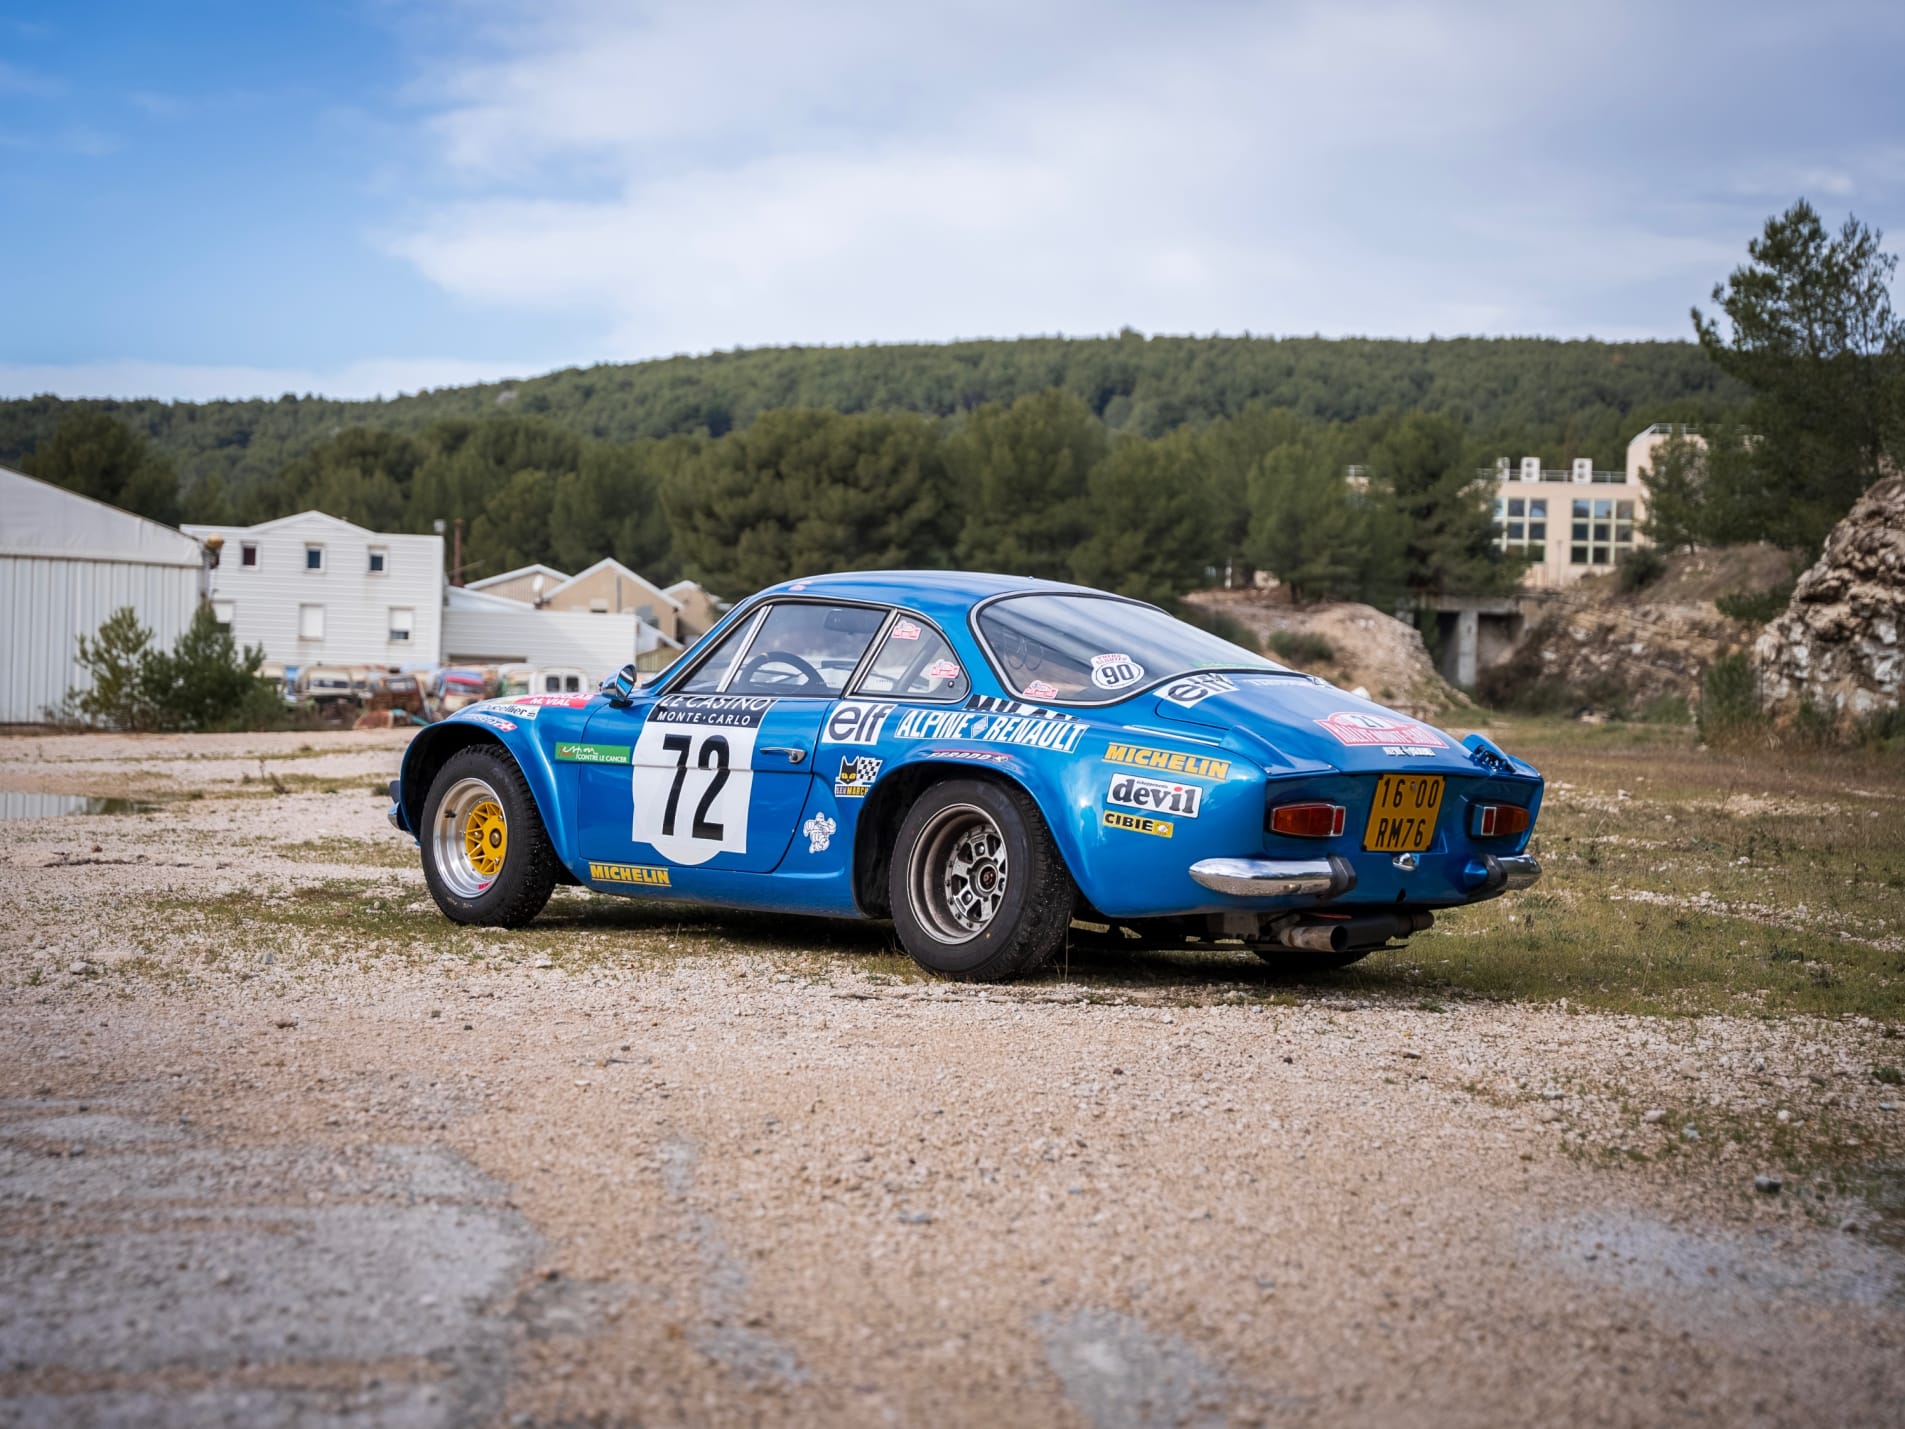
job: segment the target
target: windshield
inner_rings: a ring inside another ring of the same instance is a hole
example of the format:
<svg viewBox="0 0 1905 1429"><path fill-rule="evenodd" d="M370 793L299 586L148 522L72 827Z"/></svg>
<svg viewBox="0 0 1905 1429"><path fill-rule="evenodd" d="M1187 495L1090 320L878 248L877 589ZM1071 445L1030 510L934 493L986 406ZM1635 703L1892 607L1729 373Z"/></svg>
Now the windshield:
<svg viewBox="0 0 1905 1429"><path fill-rule="evenodd" d="M1008 687L1022 698L1100 704L1115 701L1174 676L1202 670L1247 668L1289 674L1283 666L1148 606L1103 596L1039 594L1003 598L981 608L977 623Z"/></svg>

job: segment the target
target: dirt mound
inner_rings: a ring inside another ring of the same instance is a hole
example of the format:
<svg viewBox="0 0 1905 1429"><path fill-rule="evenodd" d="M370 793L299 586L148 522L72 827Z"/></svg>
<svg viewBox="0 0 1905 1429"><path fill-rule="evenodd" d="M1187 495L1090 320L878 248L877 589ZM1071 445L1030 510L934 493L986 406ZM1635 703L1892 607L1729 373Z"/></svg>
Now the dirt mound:
<svg viewBox="0 0 1905 1429"><path fill-rule="evenodd" d="M1371 699L1415 717L1431 719L1475 708L1470 700L1438 675L1419 632L1412 626L1363 604L1344 602L1299 607L1281 602L1266 592L1221 590L1198 592L1185 598L1190 605L1231 618L1247 629L1270 656L1280 662L1327 679L1345 690L1362 690Z"/></svg>
<svg viewBox="0 0 1905 1429"><path fill-rule="evenodd" d="M1905 652L1901 651L1900 634L1905 628L1905 477L1892 476L1873 485L1828 537L1821 559L1798 580L1787 611L1769 624L1754 646L1754 659L1768 704L1778 715L1791 716L1803 702L1830 716L1844 729L1897 709L1905 686Z"/></svg>

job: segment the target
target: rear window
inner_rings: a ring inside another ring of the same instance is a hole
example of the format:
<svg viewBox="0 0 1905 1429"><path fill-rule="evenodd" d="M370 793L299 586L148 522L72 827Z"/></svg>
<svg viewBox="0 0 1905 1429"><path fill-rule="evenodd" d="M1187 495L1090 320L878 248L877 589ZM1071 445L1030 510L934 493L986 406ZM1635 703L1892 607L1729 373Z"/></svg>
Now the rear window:
<svg viewBox="0 0 1905 1429"><path fill-rule="evenodd" d="M1024 699L1100 704L1121 700L1170 678L1201 670L1252 670L1293 675L1283 666L1149 606L1099 595L1030 594L996 600L979 610L978 627L1008 688Z"/></svg>

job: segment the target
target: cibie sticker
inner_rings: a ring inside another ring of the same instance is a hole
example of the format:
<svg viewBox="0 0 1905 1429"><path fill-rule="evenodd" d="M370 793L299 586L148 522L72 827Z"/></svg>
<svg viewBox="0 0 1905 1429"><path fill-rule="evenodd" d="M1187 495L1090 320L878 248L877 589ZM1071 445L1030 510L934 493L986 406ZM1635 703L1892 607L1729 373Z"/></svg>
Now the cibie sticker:
<svg viewBox="0 0 1905 1429"><path fill-rule="evenodd" d="M891 638L895 640L916 641L920 639L921 633L921 628L917 623L906 620L898 620L893 628Z"/></svg>
<svg viewBox="0 0 1905 1429"><path fill-rule="evenodd" d="M478 710L466 710L461 713L466 720L476 721L505 732L514 732L518 726L512 721Z"/></svg>
<svg viewBox="0 0 1905 1429"><path fill-rule="evenodd" d="M1050 682L1042 681L1034 681L1025 686L1023 692L1028 699L1048 699L1057 697L1060 692L1058 687Z"/></svg>
<svg viewBox="0 0 1905 1429"><path fill-rule="evenodd" d="M809 838L809 853L816 853L827 850L831 837L837 828L836 821L824 814L816 814L802 825L802 831Z"/></svg>
<svg viewBox="0 0 1905 1429"><path fill-rule="evenodd" d="M1414 722L1380 714L1358 711L1339 711L1315 722L1342 744L1352 746L1412 745L1446 749L1446 741L1433 729Z"/></svg>
<svg viewBox="0 0 1905 1429"><path fill-rule="evenodd" d="M842 756L838 775L834 784L835 798L863 798L869 791L883 764L883 760L874 756Z"/></svg>
<svg viewBox="0 0 1905 1429"><path fill-rule="evenodd" d="M1145 673L1143 667L1126 653L1106 653L1091 657L1093 684L1098 688L1115 691L1142 682Z"/></svg>
<svg viewBox="0 0 1905 1429"><path fill-rule="evenodd" d="M1158 691L1162 699L1186 707L1191 707L1214 695L1236 692L1238 686L1231 680L1222 674L1194 674L1170 681Z"/></svg>

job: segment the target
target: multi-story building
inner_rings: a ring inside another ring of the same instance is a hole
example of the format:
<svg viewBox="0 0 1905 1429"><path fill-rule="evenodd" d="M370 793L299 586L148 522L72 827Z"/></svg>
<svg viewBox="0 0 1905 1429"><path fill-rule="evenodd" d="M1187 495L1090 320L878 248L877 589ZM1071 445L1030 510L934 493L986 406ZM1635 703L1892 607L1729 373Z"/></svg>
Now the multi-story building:
<svg viewBox="0 0 1905 1429"><path fill-rule="evenodd" d="M182 532L207 544L219 538L218 564L209 574L209 599L219 620L230 627L237 645L262 645L267 660L293 666L324 664L395 667L439 664L444 600L443 543L441 536L377 533L315 510L251 526L185 525Z"/></svg>
<svg viewBox="0 0 1905 1429"><path fill-rule="evenodd" d="M1641 529L1647 506L1646 478L1656 448L1674 434L1692 435L1688 428L1656 423L1629 442L1624 471L1596 469L1589 458L1577 458L1565 469L1543 468L1538 457L1524 457L1517 464L1505 456L1479 474L1495 483L1496 542L1503 550L1530 560L1523 584L1539 588L1562 587L1586 575L1611 570L1624 554L1647 541Z"/></svg>

